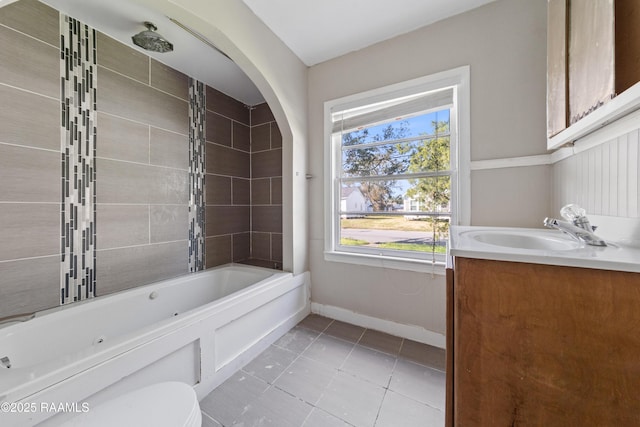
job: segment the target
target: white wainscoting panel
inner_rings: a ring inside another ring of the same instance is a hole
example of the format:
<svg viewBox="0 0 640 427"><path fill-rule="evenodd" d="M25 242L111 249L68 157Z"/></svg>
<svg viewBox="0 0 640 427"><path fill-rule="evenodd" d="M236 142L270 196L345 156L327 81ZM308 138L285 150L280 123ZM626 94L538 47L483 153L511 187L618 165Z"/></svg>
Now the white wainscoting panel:
<svg viewBox="0 0 640 427"><path fill-rule="evenodd" d="M554 209L558 210L567 203L576 203L586 209L588 214L617 217L634 218L640 217L640 210L638 205L639 193L639 183L638 166L640 162L639 137L640 130L636 129L584 151L579 152L554 164Z"/></svg>

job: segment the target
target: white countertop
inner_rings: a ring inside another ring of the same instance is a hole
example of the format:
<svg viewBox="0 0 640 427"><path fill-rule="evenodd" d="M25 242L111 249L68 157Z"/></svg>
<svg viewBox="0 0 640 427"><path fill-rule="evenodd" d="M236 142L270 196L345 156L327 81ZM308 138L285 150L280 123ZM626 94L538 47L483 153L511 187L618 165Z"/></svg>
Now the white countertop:
<svg viewBox="0 0 640 427"><path fill-rule="evenodd" d="M607 241L608 246L600 247L578 244L569 236L557 230L496 227L451 226L450 233L449 254L456 257L460 257L553 265L633 272L640 272L640 248L619 243ZM491 233L497 233L525 235L533 235L555 241L564 240L577 247L567 250L528 249L485 243L473 237L484 231Z"/></svg>

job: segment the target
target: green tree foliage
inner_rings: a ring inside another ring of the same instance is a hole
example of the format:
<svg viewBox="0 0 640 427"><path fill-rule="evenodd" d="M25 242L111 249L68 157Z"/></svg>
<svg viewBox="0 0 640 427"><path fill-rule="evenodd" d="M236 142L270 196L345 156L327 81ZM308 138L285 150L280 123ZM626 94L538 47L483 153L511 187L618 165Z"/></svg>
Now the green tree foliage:
<svg viewBox="0 0 640 427"><path fill-rule="evenodd" d="M410 148L411 152L408 169L409 172L434 172L450 170L450 142L448 122L433 122L433 126L436 131L434 137L426 138L416 145ZM451 194L450 177L434 177L411 180L411 186L407 191L407 196L420 201L430 211L439 211L448 207Z"/></svg>
<svg viewBox="0 0 640 427"><path fill-rule="evenodd" d="M434 172L450 170L450 147L449 122L434 122L435 135L425 139L411 149L408 171L413 173L420 172ZM451 180L449 176L438 176L411 180L411 187L406 191L407 196L420 201L421 205L428 211L433 212L448 211L451 194ZM441 235L448 231L449 223L448 219L436 217L427 217L431 227L433 244L440 240Z"/></svg>
<svg viewBox="0 0 640 427"><path fill-rule="evenodd" d="M409 162L405 157L399 156L400 148L396 143L387 145L379 145L343 151L343 164L345 175L363 177L360 189L364 196L371 204L374 211L386 211L395 203L399 202L393 195L393 190L396 186L395 181L391 180L366 180L366 177L398 174L406 172L409 167ZM408 129L405 122L390 124L384 128L377 134L371 136L368 129L363 129L345 134L342 139L343 146L351 146L374 142L397 140L404 137Z"/></svg>

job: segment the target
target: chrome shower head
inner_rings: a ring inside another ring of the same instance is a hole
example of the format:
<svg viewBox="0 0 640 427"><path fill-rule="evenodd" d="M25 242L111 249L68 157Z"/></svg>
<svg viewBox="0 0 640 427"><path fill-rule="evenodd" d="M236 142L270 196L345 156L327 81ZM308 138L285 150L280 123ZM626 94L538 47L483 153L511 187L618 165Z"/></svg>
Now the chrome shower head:
<svg viewBox="0 0 640 427"><path fill-rule="evenodd" d="M146 50L162 53L173 51L173 45L156 32L157 28L153 23L147 21L143 23L148 29L132 36L132 42Z"/></svg>

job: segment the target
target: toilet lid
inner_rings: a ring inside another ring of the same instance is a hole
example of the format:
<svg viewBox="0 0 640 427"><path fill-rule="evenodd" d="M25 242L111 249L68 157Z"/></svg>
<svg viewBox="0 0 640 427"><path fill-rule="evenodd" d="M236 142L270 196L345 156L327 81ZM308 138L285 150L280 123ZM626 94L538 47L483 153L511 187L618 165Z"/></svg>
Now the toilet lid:
<svg viewBox="0 0 640 427"><path fill-rule="evenodd" d="M153 426L182 427L201 426L202 419L196 393L189 385L179 382L164 382L145 387L122 395L116 398L90 408L87 412L71 419L62 425L66 427L78 426L91 427L133 426L137 427L146 425Z"/></svg>

